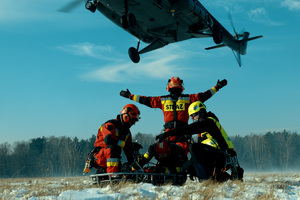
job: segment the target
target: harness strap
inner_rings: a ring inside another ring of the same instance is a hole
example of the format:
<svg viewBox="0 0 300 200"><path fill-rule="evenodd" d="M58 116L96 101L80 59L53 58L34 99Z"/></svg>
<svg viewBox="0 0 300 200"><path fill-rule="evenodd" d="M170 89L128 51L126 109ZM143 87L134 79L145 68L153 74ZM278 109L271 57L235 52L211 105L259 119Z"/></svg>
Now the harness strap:
<svg viewBox="0 0 300 200"><path fill-rule="evenodd" d="M168 122L164 124L164 128L167 129L174 128L187 125L188 124L180 121L171 121L169 122Z"/></svg>

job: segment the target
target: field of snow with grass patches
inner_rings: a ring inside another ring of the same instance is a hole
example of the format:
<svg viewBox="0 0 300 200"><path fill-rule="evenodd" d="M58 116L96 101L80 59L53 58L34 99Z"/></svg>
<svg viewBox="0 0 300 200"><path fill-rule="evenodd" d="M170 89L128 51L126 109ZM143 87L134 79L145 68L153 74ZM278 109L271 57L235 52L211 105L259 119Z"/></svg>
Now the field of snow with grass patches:
<svg viewBox="0 0 300 200"><path fill-rule="evenodd" d="M157 186L147 183L124 183L101 186L93 185L89 176L75 177L43 178L4 179L0 179L0 200L12 199L45 200L50 200L54 199L63 200L111 200L129 200L152 199L162 200L201 199L205 200L212 199L223 199L227 200L240 199L269 199L281 199L296 200L300 199L300 173L246 173L244 176L244 181L229 181L224 183L218 184L208 181L201 182L188 180L183 186L175 186L171 185Z"/></svg>

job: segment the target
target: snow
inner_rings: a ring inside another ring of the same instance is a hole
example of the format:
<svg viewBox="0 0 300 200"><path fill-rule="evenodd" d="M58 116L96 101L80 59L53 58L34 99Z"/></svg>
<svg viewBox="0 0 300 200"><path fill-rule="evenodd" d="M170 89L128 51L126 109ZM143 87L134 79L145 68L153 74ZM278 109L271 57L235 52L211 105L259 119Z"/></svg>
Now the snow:
<svg viewBox="0 0 300 200"><path fill-rule="evenodd" d="M1 193L1 199L34 200L50 200L54 199L63 200L69 199L84 200L116 200L159 199L166 200L170 199L174 200L189 199L193 200L200 199L223 199L227 200L242 199L281 199L296 200L300 199L300 173L246 173L243 182L237 181L228 181L224 183L217 184L210 181L203 181L201 182L188 180L183 186L166 185L162 186L155 186L149 183L124 183L104 186L100 187L96 185L92 185L92 182L89 176L81 177L45 178L19 179L0 179Z"/></svg>

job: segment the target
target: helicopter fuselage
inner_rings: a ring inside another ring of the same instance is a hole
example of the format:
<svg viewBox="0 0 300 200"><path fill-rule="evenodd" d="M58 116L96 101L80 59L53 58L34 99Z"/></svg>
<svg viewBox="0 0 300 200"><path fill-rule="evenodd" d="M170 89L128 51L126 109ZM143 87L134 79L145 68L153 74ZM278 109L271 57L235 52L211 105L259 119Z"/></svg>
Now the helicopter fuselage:
<svg viewBox="0 0 300 200"><path fill-rule="evenodd" d="M237 32L234 36L229 33L206 9L198 0L87 0L86 4L86 8L94 13L96 9L118 26L139 39L137 48L131 47L128 51L130 57L133 62L138 63L140 59L139 55L162 47L168 44L177 42L193 38L203 38L212 37L214 41L217 45L215 46L206 48L207 50L227 46L240 55L245 55L248 41L262 37L263 36L258 36L249 39L249 32L244 32L241 41ZM139 50L140 41L142 42L150 44L141 50ZM240 66L242 62L238 61Z"/></svg>
<svg viewBox="0 0 300 200"><path fill-rule="evenodd" d="M177 42L193 38L197 38L212 37L212 32L211 27L213 26L213 22L211 16L198 0L195 1L191 0L169 1L170 0L127 0L127 11L123 0L98 0L96 6L98 11L99 11L105 16L117 25L147 44L159 40L165 44ZM124 26L122 19L125 15L129 26Z"/></svg>

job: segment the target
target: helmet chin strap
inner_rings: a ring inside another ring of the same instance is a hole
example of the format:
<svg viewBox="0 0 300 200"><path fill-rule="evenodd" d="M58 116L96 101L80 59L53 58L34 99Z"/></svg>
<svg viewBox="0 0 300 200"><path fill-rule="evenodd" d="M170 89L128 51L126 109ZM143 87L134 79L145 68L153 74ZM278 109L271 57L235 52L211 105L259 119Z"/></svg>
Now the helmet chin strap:
<svg viewBox="0 0 300 200"><path fill-rule="evenodd" d="M181 89L177 88L172 88L171 87L170 92L172 99L173 99L177 100L180 95L181 95L182 91Z"/></svg>
<svg viewBox="0 0 300 200"><path fill-rule="evenodd" d="M175 94L171 94L173 93L170 94L172 99L176 101L178 100L179 95Z"/></svg>

